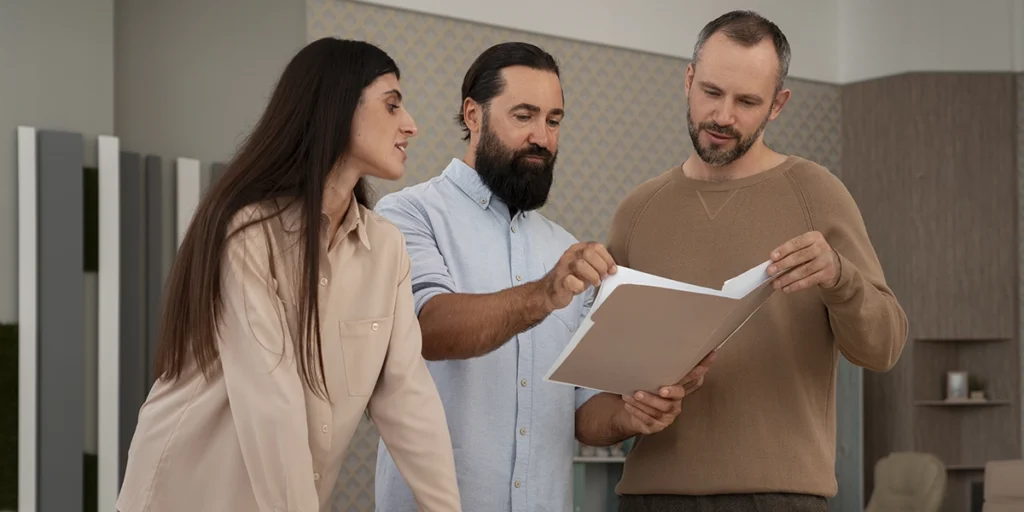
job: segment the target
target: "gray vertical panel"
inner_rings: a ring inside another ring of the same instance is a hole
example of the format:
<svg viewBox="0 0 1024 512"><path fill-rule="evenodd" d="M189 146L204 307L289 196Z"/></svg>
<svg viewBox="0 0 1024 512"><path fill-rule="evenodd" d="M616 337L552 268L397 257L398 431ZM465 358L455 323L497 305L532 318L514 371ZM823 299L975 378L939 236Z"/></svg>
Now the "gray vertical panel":
<svg viewBox="0 0 1024 512"><path fill-rule="evenodd" d="M214 163L211 168L211 185L214 183L222 176L226 166L224 163Z"/></svg>
<svg viewBox="0 0 1024 512"><path fill-rule="evenodd" d="M835 468L838 487L838 494L829 501L829 510L835 512L859 512L864 510L863 481L863 370L852 364L842 356L839 361L836 388L836 417L837 439Z"/></svg>
<svg viewBox="0 0 1024 512"><path fill-rule="evenodd" d="M118 486L122 482L130 444L137 422L138 411L145 399L148 389L147 311L146 280L146 176L143 170L141 157L138 153L122 152L120 156L120 322L120 351L119 453L120 457Z"/></svg>
<svg viewBox="0 0 1024 512"><path fill-rule="evenodd" d="M145 220L146 280L145 285L146 301L146 350L144 374L147 387L153 382L152 365L155 354L159 325L163 285L164 193L163 165L160 157L147 156L145 160Z"/></svg>
<svg viewBox="0 0 1024 512"><path fill-rule="evenodd" d="M84 145L82 136L76 133L41 131L39 135L38 179L39 209L38 241L39 245L39 388L38 427L39 431L38 502L40 512L80 510L83 504L84 411L84 308L84 284L83 167Z"/></svg>

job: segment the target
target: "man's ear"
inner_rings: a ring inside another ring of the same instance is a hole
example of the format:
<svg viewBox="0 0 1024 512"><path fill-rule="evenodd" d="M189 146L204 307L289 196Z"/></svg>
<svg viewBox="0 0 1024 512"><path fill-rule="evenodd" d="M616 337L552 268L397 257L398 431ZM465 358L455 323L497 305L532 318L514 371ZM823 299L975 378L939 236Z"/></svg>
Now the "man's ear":
<svg viewBox="0 0 1024 512"><path fill-rule="evenodd" d="M689 95L693 80L695 70L692 62L687 65L684 87L687 98Z"/></svg>
<svg viewBox="0 0 1024 512"><path fill-rule="evenodd" d="M483 109L481 107L476 101L471 98L465 98L463 105L463 120L470 132L474 134L479 133L482 122Z"/></svg>
<svg viewBox="0 0 1024 512"><path fill-rule="evenodd" d="M776 94L771 110L769 119L774 120L778 117L786 103L787 103L791 96L791 90L787 89L783 89Z"/></svg>

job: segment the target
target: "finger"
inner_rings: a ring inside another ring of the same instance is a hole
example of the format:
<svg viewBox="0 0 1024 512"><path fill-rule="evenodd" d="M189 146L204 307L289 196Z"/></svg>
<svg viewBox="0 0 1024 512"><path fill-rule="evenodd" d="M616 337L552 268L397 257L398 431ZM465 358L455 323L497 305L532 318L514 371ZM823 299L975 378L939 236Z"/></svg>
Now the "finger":
<svg viewBox="0 0 1024 512"><path fill-rule="evenodd" d="M706 355L698 365L706 368L710 368L710 367L717 358L717 350L715 350Z"/></svg>
<svg viewBox="0 0 1024 512"><path fill-rule="evenodd" d="M821 257L801 265L793 269L784 275L777 278L773 285L775 289L781 289L818 273L827 266L827 261Z"/></svg>
<svg viewBox="0 0 1024 512"><path fill-rule="evenodd" d="M602 276L600 271L592 266L590 263L584 260L576 260L570 263L569 268L570 272L583 282L587 283L596 287L600 285Z"/></svg>
<svg viewBox="0 0 1024 512"><path fill-rule="evenodd" d="M626 403L635 407L642 411L646 414L656 419L666 412L651 405L648 400L639 400L632 396L626 396L624 399Z"/></svg>
<svg viewBox="0 0 1024 512"><path fill-rule="evenodd" d="M698 380L702 379L707 372L708 368L702 365L698 365L692 370L681 380L679 384L684 386L689 383Z"/></svg>
<svg viewBox="0 0 1024 512"><path fill-rule="evenodd" d="M657 412L653 416L658 417L663 414L671 412L675 403L682 397L676 398L672 398L682 393L681 386L668 386L674 389L669 392L670 396L665 398L649 393L639 392L634 395L635 403L644 405Z"/></svg>
<svg viewBox="0 0 1024 512"><path fill-rule="evenodd" d="M595 249L588 247L581 252L580 261L593 268L599 275L599 277L603 278L608 274L609 266L608 262L602 257L598 253Z"/></svg>
<svg viewBox="0 0 1024 512"><path fill-rule="evenodd" d="M586 284L573 274L568 274L563 278L562 283L563 287L567 290L576 295L583 292L586 288Z"/></svg>
<svg viewBox="0 0 1024 512"><path fill-rule="evenodd" d="M608 274L615 273L617 266L613 258L607 248L602 244L594 242L589 246L596 254L600 258L605 262Z"/></svg>
<svg viewBox="0 0 1024 512"><path fill-rule="evenodd" d="M812 261L822 253L821 248L812 244L811 246L803 247L792 252L781 259L769 265L767 271L769 275L774 275L780 272L797 267L805 263Z"/></svg>
<svg viewBox="0 0 1024 512"><path fill-rule="evenodd" d="M811 275L794 283L787 285L781 289L784 293L789 293L806 289L828 281L826 272L822 271L819 271Z"/></svg>
<svg viewBox="0 0 1024 512"><path fill-rule="evenodd" d="M657 420L652 414L645 410L640 405L635 402L631 403L628 402L624 404L627 411L629 411L631 415L645 425L654 425Z"/></svg>
<svg viewBox="0 0 1024 512"><path fill-rule="evenodd" d="M689 382L684 385L684 390L686 394L690 394L696 391L703 385L704 381L704 377Z"/></svg>
<svg viewBox="0 0 1024 512"><path fill-rule="evenodd" d="M680 382L680 384L685 384L695 380L701 379L706 375L717 356L717 350L714 350L705 356Z"/></svg>
<svg viewBox="0 0 1024 512"><path fill-rule="evenodd" d="M770 258L773 262L777 262L790 254L807 246L810 245L811 233L806 233L793 238L784 243L771 252Z"/></svg>
<svg viewBox="0 0 1024 512"><path fill-rule="evenodd" d="M633 406L627 403L625 407L627 411L641 426L641 433L648 434L652 432L652 428L656 424L656 420Z"/></svg>
<svg viewBox="0 0 1024 512"><path fill-rule="evenodd" d="M676 385L662 387L659 391L659 396L664 399L669 400L681 400L686 395L686 391L681 383Z"/></svg>

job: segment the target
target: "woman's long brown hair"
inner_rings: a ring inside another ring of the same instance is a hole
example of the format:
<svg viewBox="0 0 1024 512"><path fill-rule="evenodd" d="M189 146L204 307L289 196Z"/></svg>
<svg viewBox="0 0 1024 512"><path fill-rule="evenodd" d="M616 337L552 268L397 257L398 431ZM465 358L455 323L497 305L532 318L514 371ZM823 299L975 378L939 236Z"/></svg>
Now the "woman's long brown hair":
<svg viewBox="0 0 1024 512"><path fill-rule="evenodd" d="M295 357L301 378L310 389L327 398L321 346L317 289L320 217L326 179L348 149L354 115L364 89L378 77L390 73L400 75L396 64L384 51L366 42L324 38L305 46L286 66L257 125L222 174L201 200L176 255L165 288L163 308L153 373L160 379L177 380L191 362L209 378L219 357L217 327L222 308L221 293L222 263L228 238L243 228L228 234L228 226L241 208L279 198L295 199L301 203L301 275L299 297L300 336L293 340ZM354 200L369 208L368 186L361 178L353 191ZM248 223L263 222L269 216Z"/></svg>

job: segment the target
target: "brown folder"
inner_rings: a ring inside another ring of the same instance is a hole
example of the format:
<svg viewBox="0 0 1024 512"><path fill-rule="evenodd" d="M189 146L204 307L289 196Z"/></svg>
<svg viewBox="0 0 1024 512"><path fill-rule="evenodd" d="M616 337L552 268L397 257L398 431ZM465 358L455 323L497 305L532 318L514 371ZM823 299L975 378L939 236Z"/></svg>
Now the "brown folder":
<svg viewBox="0 0 1024 512"><path fill-rule="evenodd" d="M641 390L656 393L660 387L677 383L706 356L723 345L755 313L774 291L771 283L777 276L767 276L767 261L726 282L721 291L669 280L622 267L604 282L591 311L546 377L548 381L625 395Z"/></svg>

